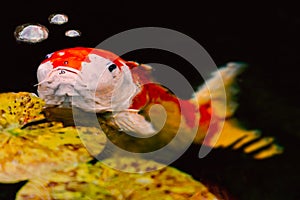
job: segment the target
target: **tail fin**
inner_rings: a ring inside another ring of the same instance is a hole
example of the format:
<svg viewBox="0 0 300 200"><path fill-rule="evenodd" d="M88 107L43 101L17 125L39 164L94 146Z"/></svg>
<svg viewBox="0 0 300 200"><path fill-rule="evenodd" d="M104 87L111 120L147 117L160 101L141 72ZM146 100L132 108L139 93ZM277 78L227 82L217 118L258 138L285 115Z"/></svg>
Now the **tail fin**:
<svg viewBox="0 0 300 200"><path fill-rule="evenodd" d="M214 148L231 148L234 150L242 150L243 152L252 156L256 159L263 159L274 156L274 155L283 153L283 148L279 145L275 143L275 139L272 137L263 137L262 133L258 130L248 130L244 128L240 125L236 119L229 119L231 120L226 120L217 140L211 140L209 145L213 145Z"/></svg>
<svg viewBox="0 0 300 200"><path fill-rule="evenodd" d="M225 67L219 68L217 72L212 72L212 77L207 81L205 85L201 86L196 94L196 98L199 104L203 105L211 102L212 99L215 100L215 112L225 109L226 111L225 115L220 113L216 113L221 117L231 117L237 108L238 104L236 100L236 95L239 91L238 87L236 83L236 77L243 72L247 65L243 63L236 63L230 62ZM225 97L224 94L223 89L225 89ZM221 74L219 77L217 73Z"/></svg>
<svg viewBox="0 0 300 200"><path fill-rule="evenodd" d="M222 148L243 149L243 153L251 154L256 159L263 159L283 152L283 148L274 143L274 138L264 137L256 130L247 130L243 128L238 124L237 120L233 118L238 105L237 100L237 94L239 90L236 82L236 78L247 66L246 64L238 63L228 63L225 67L219 68L218 72L214 72L211 79L206 82L206 85L201 86L195 96L198 101L201 118L198 133L195 142L202 142L206 145L215 148ZM210 130L207 129L210 125ZM204 134L205 138L203 140Z"/></svg>

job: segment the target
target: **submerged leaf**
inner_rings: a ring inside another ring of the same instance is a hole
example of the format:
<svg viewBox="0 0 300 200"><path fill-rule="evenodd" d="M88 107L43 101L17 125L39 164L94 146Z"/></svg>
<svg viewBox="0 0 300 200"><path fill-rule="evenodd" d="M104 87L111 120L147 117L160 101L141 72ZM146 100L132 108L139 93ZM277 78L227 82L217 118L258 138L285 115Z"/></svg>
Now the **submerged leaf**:
<svg viewBox="0 0 300 200"><path fill-rule="evenodd" d="M17 200L32 199L38 200L41 199L54 199L58 200L63 199L68 199L72 200L79 199L91 199L95 200L106 199L114 199L121 200L129 199L133 200L138 199L148 200L157 199L183 200L188 199L196 199L195 197L199 197L198 199L216 199L214 195L210 193L206 187L192 178L191 176L171 167L167 167L159 170L145 173L127 173L114 170L99 162L93 165L85 163L61 170L53 171L42 177L37 177L28 182L17 194ZM121 161L111 159L107 162L124 165L130 168L137 163L141 165L153 164L153 162L144 160L128 159L125 158Z"/></svg>
<svg viewBox="0 0 300 200"><path fill-rule="evenodd" d="M93 158L87 150L81 140L86 140L94 146L93 151L94 154L100 153L105 145L106 139L105 135L98 129L91 127L63 127L62 123L58 122L51 122L34 125L21 129L21 126L28 122L45 118L41 113L43 102L37 97L29 93L21 92L23 93L6 93L0 94L0 108L2 113L1 117L0 136L0 181L5 183L16 182L32 178L36 176L45 176L42 174L55 169L61 169L70 165L76 165L80 163L89 161Z"/></svg>
<svg viewBox="0 0 300 200"><path fill-rule="evenodd" d="M71 127L65 128L59 123L47 123L36 127L32 127L24 129L14 129L19 132L18 136L10 135L10 136L6 133L0 133L1 148L0 149L0 182L16 182L22 180L29 179L36 176L42 176L44 173L54 169L61 169L67 166L72 165L91 160L93 158L83 144L78 134L78 131L88 139L91 137L88 132L84 132L84 128L76 127L78 128ZM98 153L100 153L106 141L104 134L98 136L97 147ZM97 132L93 128L89 128L89 132ZM92 136L93 140L96 136Z"/></svg>
<svg viewBox="0 0 300 200"><path fill-rule="evenodd" d="M0 93L0 130L8 129L16 127L20 127L25 124L32 121L42 119L45 117L41 113L44 102L34 94L26 92L22 92L16 93L11 92L9 93Z"/></svg>

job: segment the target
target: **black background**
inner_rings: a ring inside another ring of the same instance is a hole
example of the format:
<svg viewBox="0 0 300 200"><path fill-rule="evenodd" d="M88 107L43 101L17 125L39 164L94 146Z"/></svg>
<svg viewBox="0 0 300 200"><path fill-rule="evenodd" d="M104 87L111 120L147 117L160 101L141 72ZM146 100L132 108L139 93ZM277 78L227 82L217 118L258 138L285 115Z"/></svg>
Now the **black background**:
<svg viewBox="0 0 300 200"><path fill-rule="evenodd" d="M218 66L223 65L230 61L240 61L248 63L249 67L241 76L239 80L241 91L239 97L240 106L236 115L245 126L250 129L260 129L265 136L275 136L277 140L285 149L284 154L262 161L256 161L238 151L216 149L204 159L197 159L197 153L200 146L194 145L178 160L172 165L191 174L197 179L207 184L218 185L224 188L237 199L300 199L298 190L299 182L298 146L300 137L299 126L299 96L298 69L300 65L299 48L300 18L297 5L279 4L267 4L269 5L243 3L231 5L215 2L208 5L199 2L198 4L185 1L178 3L174 1L138 1L134 2L118 1L26 1L22 2L9 2L6 6L2 5L0 42L1 52L0 92L36 91L33 85L37 83L36 76L36 70L40 62L44 59L45 55L59 49L78 46L96 47L103 40L122 31L138 27L151 26L170 28L181 32L191 37L204 47ZM50 30L49 39L37 44L16 43L13 32L17 26L29 22L43 24ZM189 72L188 67L183 68L173 55L162 56L154 51L125 55L125 58L142 62L159 62L176 66L186 75L195 87L203 82L198 77ZM48 16L54 13L66 13L69 17L69 23L60 26L48 24ZM68 29L78 29L82 32L82 36L78 38L66 38L63 33ZM9 186L1 186L0 189L13 189Z"/></svg>

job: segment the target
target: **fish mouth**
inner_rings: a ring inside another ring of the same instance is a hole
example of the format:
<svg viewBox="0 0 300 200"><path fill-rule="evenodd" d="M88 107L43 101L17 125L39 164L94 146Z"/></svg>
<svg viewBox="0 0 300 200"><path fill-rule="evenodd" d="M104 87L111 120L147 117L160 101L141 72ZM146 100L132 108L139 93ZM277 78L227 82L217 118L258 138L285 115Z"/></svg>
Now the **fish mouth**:
<svg viewBox="0 0 300 200"><path fill-rule="evenodd" d="M54 97L52 96L46 100L46 104L45 107L49 107L66 108L72 108L72 99L73 97L66 94L67 95L59 96L54 96Z"/></svg>
<svg viewBox="0 0 300 200"><path fill-rule="evenodd" d="M72 99L80 96L77 90L75 89L73 84L71 83L61 83L63 84L59 84L53 91L53 94L48 96L47 101L46 99L46 104L53 105L57 107L67 108L71 108L72 106Z"/></svg>
<svg viewBox="0 0 300 200"><path fill-rule="evenodd" d="M64 97L64 101L60 103L62 104L59 105L59 107L67 108L71 108L72 106L72 96L68 96L67 93Z"/></svg>

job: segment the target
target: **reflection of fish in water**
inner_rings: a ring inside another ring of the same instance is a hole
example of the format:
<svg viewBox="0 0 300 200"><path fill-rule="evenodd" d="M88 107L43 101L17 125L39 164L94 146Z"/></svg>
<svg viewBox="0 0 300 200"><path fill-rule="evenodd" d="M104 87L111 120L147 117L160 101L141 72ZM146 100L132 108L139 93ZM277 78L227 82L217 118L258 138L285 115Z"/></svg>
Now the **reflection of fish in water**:
<svg viewBox="0 0 300 200"><path fill-rule="evenodd" d="M233 149L244 148L245 153L255 152L254 157L258 159L265 158L282 152L282 149L273 143L273 138L261 138L257 131L245 130L239 127L232 117L238 105L233 101L233 97L237 90L234 86L234 80L244 67L240 64L230 63L218 70L223 78L222 82L215 72L209 81L197 91L194 99L186 100L179 99L166 88L154 82L151 72L151 67L130 61L126 61L114 54L108 51L97 49L77 47L58 51L48 55L38 68L38 94L45 101L48 108L54 107L63 109L71 104L87 112L111 113L111 123L121 131L133 133L137 136L154 138L157 144L164 140L169 141L176 135L179 127L188 135L196 130L198 132L193 142L215 147L226 147L232 145ZM226 102L220 91L224 83L226 94ZM165 109L162 113L161 106ZM221 113L224 108L226 112ZM159 135L155 133L159 130Z"/></svg>

